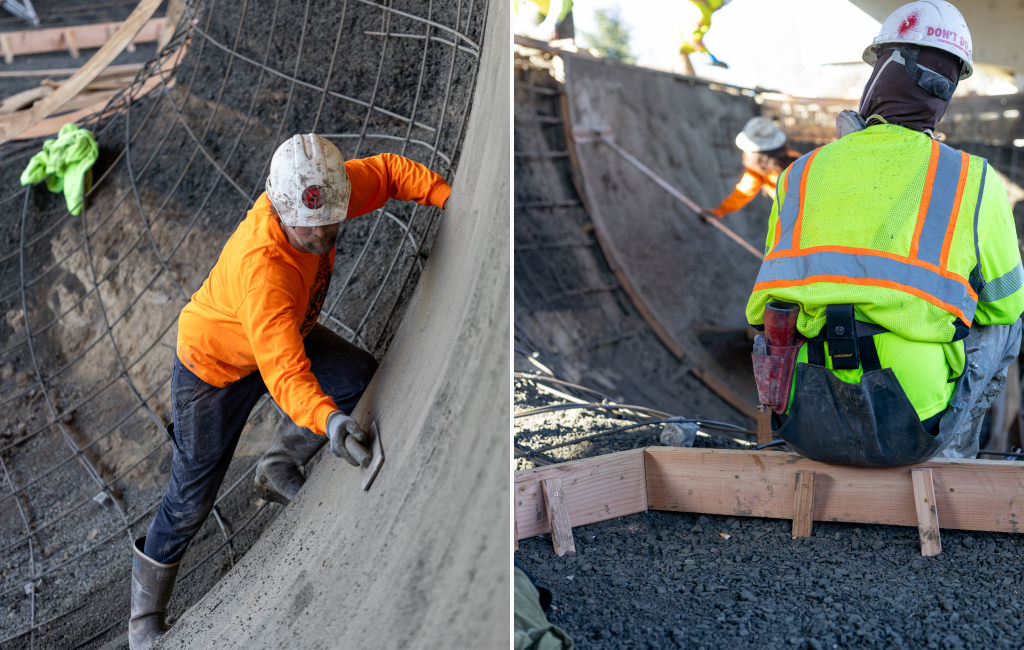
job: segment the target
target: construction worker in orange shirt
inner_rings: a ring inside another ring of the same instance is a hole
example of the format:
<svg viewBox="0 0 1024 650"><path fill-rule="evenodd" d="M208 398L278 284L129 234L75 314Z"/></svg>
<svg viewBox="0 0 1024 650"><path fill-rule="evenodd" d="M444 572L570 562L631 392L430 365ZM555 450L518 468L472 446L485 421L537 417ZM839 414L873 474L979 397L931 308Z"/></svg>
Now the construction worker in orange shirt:
<svg viewBox="0 0 1024 650"><path fill-rule="evenodd" d="M778 176L801 155L786 146L786 135L769 117L759 116L749 119L735 139L736 145L742 152L743 175L731 194L724 199L716 208L704 211L702 217L720 219L726 215L745 207L761 190L774 201Z"/></svg>
<svg viewBox="0 0 1024 650"><path fill-rule="evenodd" d="M349 415L378 367L373 356L317 323L332 275L339 222L379 209L391 198L444 208L451 188L438 174L404 157L387 153L347 162L334 144L316 134L295 135L278 147L272 158L266 188L229 239L210 274L179 315L176 353L172 374L173 424L167 428L174 445L170 482L147 534L134 542L129 639L131 649L147 648L166 631L165 614L181 558L211 509L248 416L260 397L268 393L290 418L257 465L256 484L263 497L287 504L305 481L300 469L328 441L334 454L358 466L346 443L356 450L369 439Z"/></svg>

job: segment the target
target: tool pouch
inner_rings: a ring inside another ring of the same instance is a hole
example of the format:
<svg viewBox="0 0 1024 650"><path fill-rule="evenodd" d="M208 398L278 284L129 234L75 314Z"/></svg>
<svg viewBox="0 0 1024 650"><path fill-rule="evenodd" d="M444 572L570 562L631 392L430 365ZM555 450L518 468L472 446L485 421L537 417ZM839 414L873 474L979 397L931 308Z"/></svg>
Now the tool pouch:
<svg viewBox="0 0 1024 650"><path fill-rule="evenodd" d="M778 413L784 412L788 404L796 360L800 347L799 343L791 346L765 346L767 354L759 354L756 350L752 355L753 369L760 403Z"/></svg>

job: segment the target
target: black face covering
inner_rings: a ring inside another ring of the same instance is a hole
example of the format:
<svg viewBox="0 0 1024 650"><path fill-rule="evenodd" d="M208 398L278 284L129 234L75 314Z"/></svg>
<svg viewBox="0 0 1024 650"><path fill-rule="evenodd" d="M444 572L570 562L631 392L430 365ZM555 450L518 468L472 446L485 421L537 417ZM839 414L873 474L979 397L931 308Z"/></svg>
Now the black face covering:
<svg viewBox="0 0 1024 650"><path fill-rule="evenodd" d="M881 115L887 122L920 131L933 130L945 111L959 78L961 63L957 57L941 50L925 47L906 46L886 50L880 54L862 96L859 113L866 119L875 114Z"/></svg>

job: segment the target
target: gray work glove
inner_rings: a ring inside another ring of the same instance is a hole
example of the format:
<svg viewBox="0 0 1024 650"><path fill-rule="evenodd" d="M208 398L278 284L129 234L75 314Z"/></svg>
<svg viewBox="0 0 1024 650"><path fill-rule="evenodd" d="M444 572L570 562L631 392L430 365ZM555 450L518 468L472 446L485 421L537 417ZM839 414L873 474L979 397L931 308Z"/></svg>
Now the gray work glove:
<svg viewBox="0 0 1024 650"><path fill-rule="evenodd" d="M330 448L334 455L347 461L354 466L362 465L362 458L356 459L345 446L346 438L350 435L361 445L365 445L368 441L368 436L358 425L354 419L340 411L334 411L328 416L326 424L327 435L330 441Z"/></svg>

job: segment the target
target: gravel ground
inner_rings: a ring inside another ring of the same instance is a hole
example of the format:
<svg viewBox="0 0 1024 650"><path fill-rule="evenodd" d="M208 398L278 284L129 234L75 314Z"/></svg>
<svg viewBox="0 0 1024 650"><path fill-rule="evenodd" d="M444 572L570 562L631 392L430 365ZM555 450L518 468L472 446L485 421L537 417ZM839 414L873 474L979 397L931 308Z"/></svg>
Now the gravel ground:
<svg viewBox="0 0 1024 650"><path fill-rule="evenodd" d="M792 540L790 521L652 511L573 529L578 553L556 557L547 534L520 541L516 559L554 595L549 620L567 631L581 648L1023 648L1024 608L1020 590L1024 579L1024 541L1016 535L943 530L943 553L930 559L920 556L917 530L906 527L815 522L811 537ZM622 425L624 421L589 411L562 411L515 419L516 445L531 450ZM657 426L550 451L549 458L561 461L658 443ZM564 401L527 381L516 380L515 412ZM699 436L696 445L742 447L740 443ZM516 470L532 465L520 457Z"/></svg>

